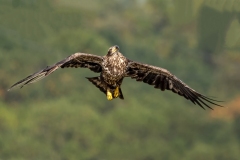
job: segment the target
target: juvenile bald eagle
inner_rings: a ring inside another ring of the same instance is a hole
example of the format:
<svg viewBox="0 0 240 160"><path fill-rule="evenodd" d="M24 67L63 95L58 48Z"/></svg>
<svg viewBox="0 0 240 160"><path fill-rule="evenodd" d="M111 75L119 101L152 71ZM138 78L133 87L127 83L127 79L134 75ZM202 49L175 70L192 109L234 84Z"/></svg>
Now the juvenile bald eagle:
<svg viewBox="0 0 240 160"><path fill-rule="evenodd" d="M88 68L93 71L101 75L97 77L86 78L102 91L106 95L108 100L111 100L118 97L121 99L124 99L123 94L121 90L121 86L122 82L125 77L131 77L132 79L136 79L136 81L142 81L149 84L154 86L154 88L160 89L163 91L166 89L178 94L179 95L184 97L189 100L193 103L198 105L204 109L204 105L205 106L212 109L206 102L219 106L222 105L217 104L215 100L201 94L197 92L184 83L182 81L165 69L146 64L139 63L128 59L119 52L119 48L117 45L110 47L106 55L104 56L99 56L91 54L83 53L76 53L57 63L51 66L47 66L47 67L23 79L11 86L9 90L15 87L20 86L21 88L25 85L35 82L47 76L52 73L59 68L75 67L76 68L80 67L84 68Z"/></svg>

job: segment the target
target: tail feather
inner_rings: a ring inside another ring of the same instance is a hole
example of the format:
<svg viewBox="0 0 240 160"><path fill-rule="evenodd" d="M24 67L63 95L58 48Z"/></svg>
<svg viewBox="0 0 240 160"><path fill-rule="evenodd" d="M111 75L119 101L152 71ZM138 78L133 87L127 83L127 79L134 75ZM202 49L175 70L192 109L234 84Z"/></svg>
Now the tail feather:
<svg viewBox="0 0 240 160"><path fill-rule="evenodd" d="M102 91L105 95L107 91L107 86L104 82L103 84L100 78L101 77L92 77L90 78L86 77L91 83L92 81L92 85L93 83L97 88L101 89L99 90Z"/></svg>
<svg viewBox="0 0 240 160"><path fill-rule="evenodd" d="M119 88L119 94L120 92L119 97L120 99L124 99L124 96L123 96L121 88Z"/></svg>
<svg viewBox="0 0 240 160"><path fill-rule="evenodd" d="M86 77L88 80L98 88L101 90L99 91L102 91L106 96L108 85L104 82L102 81L100 77L89 77L91 78ZM120 91L119 97L120 99L124 99L121 89L120 87L119 89L119 93ZM113 94L114 90L115 89L111 89L111 93Z"/></svg>

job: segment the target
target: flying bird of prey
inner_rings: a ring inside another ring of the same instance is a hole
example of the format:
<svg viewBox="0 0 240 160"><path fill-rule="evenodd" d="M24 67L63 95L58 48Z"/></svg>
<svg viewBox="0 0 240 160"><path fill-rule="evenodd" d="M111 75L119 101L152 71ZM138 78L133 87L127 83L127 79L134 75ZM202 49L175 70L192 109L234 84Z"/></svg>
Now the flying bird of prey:
<svg viewBox="0 0 240 160"><path fill-rule="evenodd" d="M88 78L87 79L91 82L105 94L108 100L116 98L124 99L121 87L122 82L125 77L131 77L132 79L136 79L136 81L141 81L150 85L153 85L155 89L160 89L163 91L167 89L179 95L184 97L189 100L193 103L198 105L204 109L204 105L205 106L211 109L208 103L218 106L222 106L216 103L220 101L218 101L203 95L191 88L167 70L162 68L146 64L136 62L128 59L119 52L119 48L117 45L110 47L106 55L104 56L99 56L91 54L85 53L76 53L57 63L51 66L47 66L47 67L23 79L11 86L9 90L20 85L20 89L25 85L35 82L49 75L59 68L78 67L84 68L88 68L94 72L100 73L100 76Z"/></svg>

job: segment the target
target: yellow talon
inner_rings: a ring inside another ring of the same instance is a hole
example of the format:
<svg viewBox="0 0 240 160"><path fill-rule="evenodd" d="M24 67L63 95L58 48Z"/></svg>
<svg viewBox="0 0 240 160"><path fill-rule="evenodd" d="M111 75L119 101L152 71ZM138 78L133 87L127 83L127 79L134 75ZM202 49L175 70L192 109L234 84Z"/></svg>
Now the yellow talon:
<svg viewBox="0 0 240 160"><path fill-rule="evenodd" d="M114 98L117 98L119 95L119 87L117 87L114 92Z"/></svg>
<svg viewBox="0 0 240 160"><path fill-rule="evenodd" d="M112 100L113 99L112 94L108 88L107 93L107 98L108 100Z"/></svg>

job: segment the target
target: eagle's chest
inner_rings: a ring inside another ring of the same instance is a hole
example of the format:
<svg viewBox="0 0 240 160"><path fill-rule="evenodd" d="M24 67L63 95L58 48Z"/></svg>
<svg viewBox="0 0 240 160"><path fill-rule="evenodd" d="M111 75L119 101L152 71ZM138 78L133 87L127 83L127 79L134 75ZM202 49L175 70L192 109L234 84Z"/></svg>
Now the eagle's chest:
<svg viewBox="0 0 240 160"><path fill-rule="evenodd" d="M125 57L116 56L112 56L112 57L107 58L104 65L104 69L107 74L114 76L120 76L124 74L126 69L126 61Z"/></svg>
<svg viewBox="0 0 240 160"><path fill-rule="evenodd" d="M107 81L113 81L111 82L118 81L124 77L126 70L127 65L127 61L125 57L123 56L119 56L115 55L117 56L113 56L106 58L103 64L104 65L102 74L103 78Z"/></svg>

